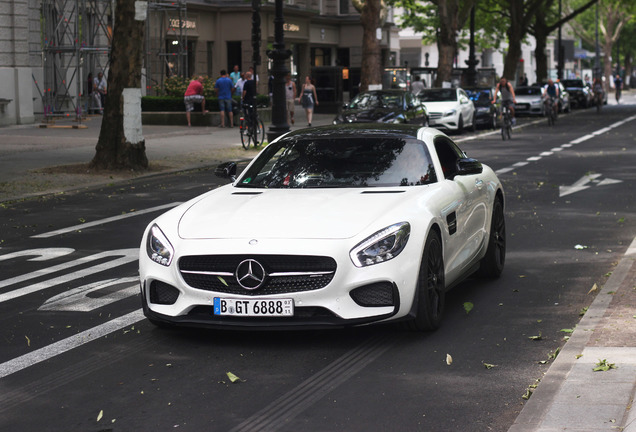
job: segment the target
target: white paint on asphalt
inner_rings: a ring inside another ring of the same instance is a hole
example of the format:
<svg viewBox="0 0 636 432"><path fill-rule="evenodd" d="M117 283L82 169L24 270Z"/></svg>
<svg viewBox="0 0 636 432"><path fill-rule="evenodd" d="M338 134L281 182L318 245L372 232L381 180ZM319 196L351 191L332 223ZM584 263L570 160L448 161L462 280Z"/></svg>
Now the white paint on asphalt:
<svg viewBox="0 0 636 432"><path fill-rule="evenodd" d="M98 260L109 259L108 261L89 268L84 268L73 273L61 276L11 291L0 294L0 303L4 302L61 284L86 277L99 272L109 270L115 267L133 262L138 260L139 249L135 248L103 252L66 263L40 270L32 272L28 274L15 277L0 281L0 288L5 287L64 270L77 266L82 265Z"/></svg>
<svg viewBox="0 0 636 432"><path fill-rule="evenodd" d="M560 149L553 149L549 152L544 152L537 156L527 158L526 161L537 161L545 157L552 155L554 152L573 147L573 145L579 144L600 135L612 130L636 119L636 115L634 115L608 126L573 140L568 143L562 144ZM518 162L510 166L496 170L496 174L503 174L514 170L514 168L525 166L529 162Z"/></svg>
<svg viewBox="0 0 636 432"><path fill-rule="evenodd" d="M0 378L2 378L59 355L118 330L134 324L144 319L143 313L140 309L95 327L44 347L1 364L0 365Z"/></svg>
<svg viewBox="0 0 636 432"><path fill-rule="evenodd" d="M42 248L40 249L32 249L20 251L15 252L3 255L0 255L0 261L4 261L20 257L31 256L35 257L27 260L28 261L44 261L60 257L74 252L75 250L71 248Z"/></svg>
<svg viewBox="0 0 636 432"><path fill-rule="evenodd" d="M128 277L126 278L114 278L93 283L65 291L45 301L43 305L37 309L41 311L57 311L88 312L108 305L115 302L139 293L139 277ZM88 296L92 293L110 288L112 289L106 294L93 297ZM110 287L119 287L119 289L114 290Z"/></svg>
<svg viewBox="0 0 636 432"><path fill-rule="evenodd" d="M122 220L128 218L175 207L183 203L181 201L172 203L147 209L134 211L129 213L85 223L53 231L32 236L31 238L47 238L76 231L82 230L86 228Z"/></svg>

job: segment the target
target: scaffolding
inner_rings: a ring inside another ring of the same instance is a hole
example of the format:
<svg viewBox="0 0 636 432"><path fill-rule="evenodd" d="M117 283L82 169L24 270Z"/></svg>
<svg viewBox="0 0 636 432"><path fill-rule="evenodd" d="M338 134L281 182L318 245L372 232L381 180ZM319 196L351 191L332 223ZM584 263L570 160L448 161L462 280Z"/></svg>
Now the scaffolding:
<svg viewBox="0 0 636 432"><path fill-rule="evenodd" d="M90 93L92 89L87 81L88 74L102 72L106 76L109 65L114 20L115 0L41 0L40 17L40 50L30 54L41 55L43 68L40 83L34 74L33 81L42 101L44 121L48 123L60 117L72 117L80 123L91 108ZM165 78L174 75L185 77L189 76L188 64L187 11L186 0L175 0L170 2L151 0L148 4L144 58L146 70L144 76L147 93L163 94Z"/></svg>
<svg viewBox="0 0 636 432"><path fill-rule="evenodd" d="M163 95L165 79L172 76L189 77L188 54L188 42L187 31L189 24L187 17L187 9L186 0L179 0L168 2L157 0L148 2L148 13L146 23L146 47L145 51L146 83L146 89L148 94Z"/></svg>
<svg viewBox="0 0 636 432"><path fill-rule="evenodd" d="M43 70L42 83L38 83L34 75L33 80L42 99L44 120L48 122L60 116L67 117L73 115L79 123L90 107L90 101L87 94L90 90L83 77L92 71L104 72L108 67L109 56L114 18L114 0L42 0L40 14L41 53L43 60Z"/></svg>

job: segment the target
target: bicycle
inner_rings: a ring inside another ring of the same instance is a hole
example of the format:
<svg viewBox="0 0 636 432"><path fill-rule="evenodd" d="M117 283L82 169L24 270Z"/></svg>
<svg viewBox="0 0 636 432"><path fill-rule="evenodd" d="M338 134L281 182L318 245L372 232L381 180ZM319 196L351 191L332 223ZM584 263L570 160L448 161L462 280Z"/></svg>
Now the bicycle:
<svg viewBox="0 0 636 432"><path fill-rule="evenodd" d="M557 116L557 108L555 107L555 103L554 98L546 97L544 101L544 113L547 118L549 126L553 126L556 122Z"/></svg>
<svg viewBox="0 0 636 432"><path fill-rule="evenodd" d="M594 97L594 103L596 107L596 112L599 113L600 113L603 103L603 93L599 91L596 91Z"/></svg>
<svg viewBox="0 0 636 432"><path fill-rule="evenodd" d="M239 125L241 140L244 149L249 149L251 142L254 148L260 147L264 141L265 130L263 122L258 116L257 110L255 106L247 104L243 106L243 114L240 118Z"/></svg>
<svg viewBox="0 0 636 432"><path fill-rule="evenodd" d="M503 104L502 109L502 116L501 135L503 140L511 139L512 123L511 115L510 114L510 110L506 104Z"/></svg>

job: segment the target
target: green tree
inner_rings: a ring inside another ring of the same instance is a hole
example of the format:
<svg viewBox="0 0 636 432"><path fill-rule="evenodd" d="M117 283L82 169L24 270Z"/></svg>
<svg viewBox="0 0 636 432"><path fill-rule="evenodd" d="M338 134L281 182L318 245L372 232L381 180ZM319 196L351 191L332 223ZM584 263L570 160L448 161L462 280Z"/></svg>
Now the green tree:
<svg viewBox="0 0 636 432"><path fill-rule="evenodd" d="M636 3L619 0L599 0L598 5L598 17L599 41L603 58L602 64L603 70L603 74L606 79L605 85L607 90L612 77L613 68L612 59L612 49L626 25L632 21L636 13ZM593 8L586 11L570 23L572 27L578 36L591 45L595 46L596 10ZM571 6L575 6L584 0L571 0Z"/></svg>
<svg viewBox="0 0 636 432"><path fill-rule="evenodd" d="M415 31L423 33L423 43L429 43L436 42L439 55L437 75L434 86L441 86L443 81L451 81L453 62L458 49L458 38L470 15L471 8L475 5L476 0L431 0L424 2L417 0L394 0L393 4L403 8L404 12L399 23L400 27L412 27Z"/></svg>
<svg viewBox="0 0 636 432"><path fill-rule="evenodd" d="M376 36L376 30L381 27L386 17L386 5L383 0L352 0L353 7L360 13L360 18L363 29L362 52L361 77L360 90L367 91L370 84L380 84L382 76L382 68L380 43Z"/></svg>
<svg viewBox="0 0 636 432"><path fill-rule="evenodd" d="M568 9L571 11L562 18L558 14L558 0L544 0L544 5L535 10L534 22L529 29L529 33L535 38L536 44L535 51L537 82L544 82L548 77L548 63L546 53L548 35L583 12L595 4L599 0L588 0L579 7Z"/></svg>
<svg viewBox="0 0 636 432"><path fill-rule="evenodd" d="M109 69L106 103L95 155L90 163L90 167L100 169L144 169L149 166L145 151L145 141L141 133L141 77L145 22L145 10L136 9L146 2L135 2L127 0L117 0L115 7L115 18Z"/></svg>

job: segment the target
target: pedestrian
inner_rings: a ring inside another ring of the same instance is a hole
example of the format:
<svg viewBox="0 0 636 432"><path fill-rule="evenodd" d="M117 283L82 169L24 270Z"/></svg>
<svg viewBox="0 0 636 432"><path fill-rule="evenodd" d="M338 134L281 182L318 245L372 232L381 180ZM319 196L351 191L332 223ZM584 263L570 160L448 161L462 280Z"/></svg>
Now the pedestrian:
<svg viewBox="0 0 636 432"><path fill-rule="evenodd" d="M226 111L228 114L230 123L229 128L233 127L232 93L234 89L233 81L228 76L226 70L221 70L221 76L215 83L215 89L218 97L221 120L220 128L225 128L225 121Z"/></svg>
<svg viewBox="0 0 636 432"><path fill-rule="evenodd" d="M414 75L414 80L411 84L411 93L415 95L418 95L425 87L424 83L421 80L419 75Z"/></svg>
<svg viewBox="0 0 636 432"><path fill-rule="evenodd" d="M528 86L528 79L526 74L524 73L525 74L521 77L520 77L518 86Z"/></svg>
<svg viewBox="0 0 636 432"><path fill-rule="evenodd" d="M258 87L259 81L259 77L255 72L254 67L250 66L249 68L249 72L251 73L252 78L255 82L257 89Z"/></svg>
<svg viewBox="0 0 636 432"><path fill-rule="evenodd" d="M291 78L291 74L287 74L285 86L286 102L287 111L290 119L290 123L293 125L295 122L294 118L295 110L295 101L297 93L295 82Z"/></svg>
<svg viewBox="0 0 636 432"><path fill-rule="evenodd" d="M100 81L103 80L103 75L100 71L97 76L93 78L92 83L92 90L91 94L92 94L93 107L94 111L98 114L103 114L103 99L101 94L99 90L100 85Z"/></svg>
<svg viewBox="0 0 636 432"><path fill-rule="evenodd" d="M247 72L245 75L245 81L243 85L242 100L243 105L242 105L245 116L251 123L254 119L256 101L256 96L257 90L256 85L256 81L254 80L251 72Z"/></svg>
<svg viewBox="0 0 636 432"><path fill-rule="evenodd" d="M232 80L234 86L236 86L236 85L241 78L242 76L241 72L239 70L239 66L237 65L235 65L233 69L233 72L230 73L230 77Z"/></svg>
<svg viewBox="0 0 636 432"><path fill-rule="evenodd" d="M615 90L615 95L617 104L621 102L620 101L622 90L622 86L623 82L621 77L617 74L614 80Z"/></svg>
<svg viewBox="0 0 636 432"><path fill-rule="evenodd" d="M194 103L200 103L201 105L202 113L205 114L208 112L205 108L205 99L203 90L203 86L204 76L199 76L190 82L184 95L184 101L186 109L186 115L188 126L191 126L191 113L194 109Z"/></svg>
<svg viewBox="0 0 636 432"><path fill-rule="evenodd" d="M235 89L235 95L237 92L240 96L242 102L243 86L246 81L244 73L241 73L240 78L237 82L234 87Z"/></svg>
<svg viewBox="0 0 636 432"><path fill-rule="evenodd" d="M107 92L107 82L102 72L99 72L97 77L95 78L96 84L96 89L99 96L100 102L100 112L103 112L103 108L105 107L106 96Z"/></svg>
<svg viewBox="0 0 636 432"><path fill-rule="evenodd" d="M86 106L86 110L87 114L91 114L92 112L92 107L93 103L92 99L93 85L93 76L92 72L89 72L86 83L87 85L86 93L87 97Z"/></svg>
<svg viewBox="0 0 636 432"><path fill-rule="evenodd" d="M305 110L309 127L311 125L313 115L313 111L315 106L319 105L317 98L316 88L310 76L306 76L305 82L302 87L301 95L298 99L301 104Z"/></svg>

